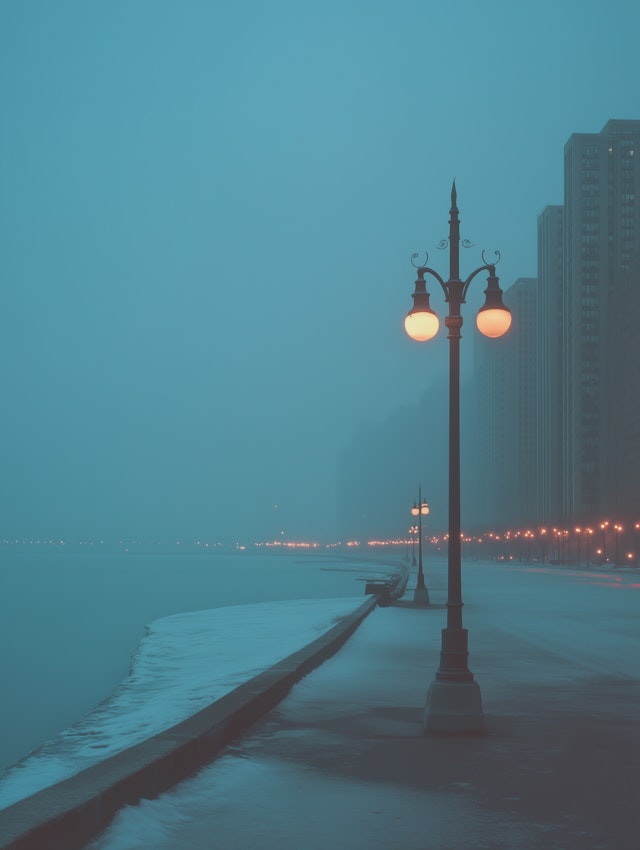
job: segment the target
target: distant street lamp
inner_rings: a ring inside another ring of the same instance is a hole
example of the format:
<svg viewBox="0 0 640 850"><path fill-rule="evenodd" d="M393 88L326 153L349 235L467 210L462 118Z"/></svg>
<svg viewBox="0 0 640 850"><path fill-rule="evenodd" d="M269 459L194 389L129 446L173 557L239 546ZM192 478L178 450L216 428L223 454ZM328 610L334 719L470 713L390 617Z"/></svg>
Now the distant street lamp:
<svg viewBox="0 0 640 850"><path fill-rule="evenodd" d="M602 564L604 564L606 557L606 531L609 525L609 521L604 521L600 523L600 528L602 532L602 542L601 547L602 551L601 556L602 554Z"/></svg>
<svg viewBox="0 0 640 850"><path fill-rule="evenodd" d="M409 530L412 537L412 566L416 566L415 547L415 539L418 532L418 526L412 525Z"/></svg>
<svg viewBox="0 0 640 850"><path fill-rule="evenodd" d="M417 585L414 594L414 602L422 604L429 604L430 600L428 590L425 583L423 568L422 541L422 515L429 515L429 507L427 503L422 501L421 488L419 484L419 493L418 504L415 503L411 509L411 514L418 517L418 525L419 557Z"/></svg>
<svg viewBox="0 0 640 850"><path fill-rule="evenodd" d="M548 552L550 545L547 541L548 541L547 534L547 529L543 527L540 530L540 539L541 543L540 550L540 558L543 563L547 563L548 559Z"/></svg>
<svg viewBox="0 0 640 850"><path fill-rule="evenodd" d="M620 538L621 534L624 530L622 524L615 524L614 529L616 533L616 566L621 566L620 542Z"/></svg>
<svg viewBox="0 0 640 850"><path fill-rule="evenodd" d="M594 533L594 529L589 527L585 529L586 537L586 561L588 568L590 565L590 545L591 537Z"/></svg>
<svg viewBox="0 0 640 850"><path fill-rule="evenodd" d="M428 691L424 715L424 731L444 733L479 734L485 732L480 688L468 667L468 632L462 626L460 505L460 343L463 320L460 310L472 280L482 271L488 271L485 303L475 319L479 330L488 337L500 337L510 328L511 313L504 305L494 264L485 264L476 269L463 282L459 276L460 233L455 180L451 192L449 243L450 271L447 283L436 271L424 265L416 266L418 273L413 296L414 305L405 319L405 328L409 336L418 341L428 341L438 332L439 320L430 306L425 280L427 274L435 278L441 287L450 308L444 322L448 330L450 361L449 414L449 520L447 626L442 632L440 666ZM469 247L469 243L465 241L462 246Z"/></svg>

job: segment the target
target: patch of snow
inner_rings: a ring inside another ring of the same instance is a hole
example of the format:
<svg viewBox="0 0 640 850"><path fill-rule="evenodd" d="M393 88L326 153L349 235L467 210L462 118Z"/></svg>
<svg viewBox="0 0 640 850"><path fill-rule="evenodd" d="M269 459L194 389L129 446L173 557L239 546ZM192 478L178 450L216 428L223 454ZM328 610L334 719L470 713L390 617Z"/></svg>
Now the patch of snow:
<svg viewBox="0 0 640 850"><path fill-rule="evenodd" d="M364 597L292 600L220 608L175 615L152 621L132 660L130 674L112 695L87 716L4 773L0 778L0 810L179 723L279 661L313 641L362 605Z"/></svg>

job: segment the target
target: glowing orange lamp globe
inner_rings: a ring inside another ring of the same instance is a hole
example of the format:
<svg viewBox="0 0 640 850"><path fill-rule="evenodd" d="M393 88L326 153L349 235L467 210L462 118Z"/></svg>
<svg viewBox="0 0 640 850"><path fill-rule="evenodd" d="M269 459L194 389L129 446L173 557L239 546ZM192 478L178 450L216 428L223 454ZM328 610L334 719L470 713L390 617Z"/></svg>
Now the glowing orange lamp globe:
<svg viewBox="0 0 640 850"><path fill-rule="evenodd" d="M406 317L404 324L407 334L413 339L417 341L427 341L433 338L437 334L439 327L439 320L436 314L430 310L411 310Z"/></svg>
<svg viewBox="0 0 640 850"><path fill-rule="evenodd" d="M511 312L505 307L483 307L478 313L476 319L476 323L479 330L482 334L490 338L497 338L502 336L509 330L512 320Z"/></svg>

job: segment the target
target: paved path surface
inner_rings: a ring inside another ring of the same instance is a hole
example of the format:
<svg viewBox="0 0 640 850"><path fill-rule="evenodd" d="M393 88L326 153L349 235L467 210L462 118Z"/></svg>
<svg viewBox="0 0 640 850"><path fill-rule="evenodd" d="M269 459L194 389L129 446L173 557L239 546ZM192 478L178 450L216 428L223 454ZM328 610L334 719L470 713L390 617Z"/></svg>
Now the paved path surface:
<svg viewBox="0 0 640 850"><path fill-rule="evenodd" d="M470 666L482 688L488 735L474 738L433 737L422 734L421 717L426 691L435 671L445 613L440 603L423 610L404 604L375 610L336 656L305 678L253 731L197 776L156 800L123 812L92 848L130 850L137 847L244 850L337 848L341 850L579 850L638 850L640 843L640 577L637 573L597 574L473 565L465 568L465 623L470 633ZM430 569L427 579L433 603L445 601L445 572L442 564Z"/></svg>

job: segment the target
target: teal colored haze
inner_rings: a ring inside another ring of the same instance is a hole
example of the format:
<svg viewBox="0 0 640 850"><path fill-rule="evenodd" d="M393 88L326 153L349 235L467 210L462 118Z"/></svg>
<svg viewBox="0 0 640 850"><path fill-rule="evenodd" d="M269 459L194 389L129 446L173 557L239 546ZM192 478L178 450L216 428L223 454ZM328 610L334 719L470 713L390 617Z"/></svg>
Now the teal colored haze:
<svg viewBox="0 0 640 850"><path fill-rule="evenodd" d="M462 253L462 272L481 264L480 249L503 251L499 271L503 286L536 273L536 218L547 204L562 203L563 147L572 132L598 132L610 118L640 118L640 5L635 2L389 2L338 0L316 3L227 0L0 0L0 537L185 537L220 538L332 536L336 527L336 457L362 423L384 420L447 372L445 336L423 348L405 338L402 324L413 289L412 252L429 250L431 263L447 276L447 256L435 246L447 234L450 185L456 177L462 234L477 246ZM463 346L467 367L473 330L473 305L468 305ZM419 472L407 469L411 500ZM442 296L435 292L431 303L443 314Z"/></svg>

